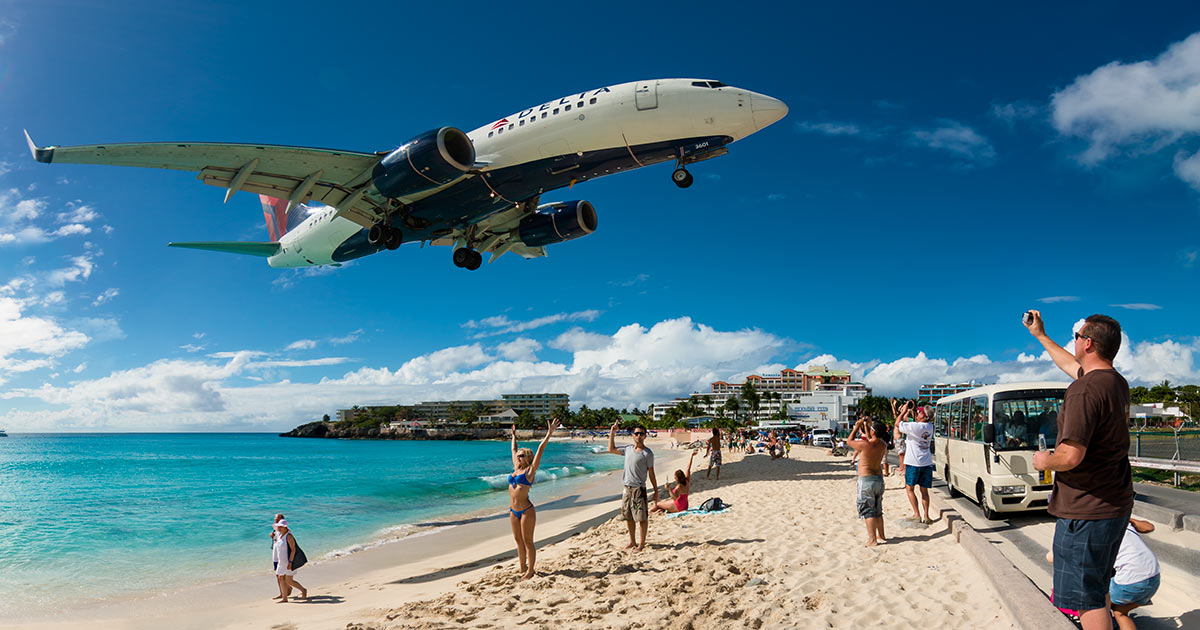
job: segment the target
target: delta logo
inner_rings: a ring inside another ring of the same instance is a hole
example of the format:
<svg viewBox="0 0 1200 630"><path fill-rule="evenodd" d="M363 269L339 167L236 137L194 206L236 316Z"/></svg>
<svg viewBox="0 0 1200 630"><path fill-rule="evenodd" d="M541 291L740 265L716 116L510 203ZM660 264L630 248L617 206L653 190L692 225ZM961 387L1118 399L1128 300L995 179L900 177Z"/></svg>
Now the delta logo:
<svg viewBox="0 0 1200 630"><path fill-rule="evenodd" d="M506 117L505 119L502 119L494 124L491 129L494 130L509 124L509 122Z"/></svg>

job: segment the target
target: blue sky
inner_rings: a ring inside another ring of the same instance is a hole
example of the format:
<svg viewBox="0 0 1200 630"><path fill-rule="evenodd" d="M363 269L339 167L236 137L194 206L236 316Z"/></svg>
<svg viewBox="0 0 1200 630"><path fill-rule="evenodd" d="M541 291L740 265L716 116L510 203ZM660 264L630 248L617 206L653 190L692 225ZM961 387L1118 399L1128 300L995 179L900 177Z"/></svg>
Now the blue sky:
<svg viewBox="0 0 1200 630"><path fill-rule="evenodd" d="M1196 322L1200 205L1200 35L1192 36L1200 8L1184 2L1135 9L1109 2L1012 10L947 3L914 10L883 3L834 8L692 3L687 10L618 3L583 17L561 5L418 5L126 2L111 6L50 1L0 3L0 423L11 431L140 430L278 430L356 403L402 402L526 391L566 391L576 404L641 405L706 388L711 380L820 362L850 370L882 394L911 394L922 381L1039 379L1056 373L1018 321L1025 308L1042 308L1054 336L1066 343L1077 320L1097 311L1119 318L1129 337L1117 364L1134 383L1200 381ZM266 240L256 196L245 194L222 206L223 193L179 172L32 162L20 130L44 145L177 140L277 143L361 150L389 149L428 129L449 124L466 130L564 94L627 81L663 77L709 77L779 98L791 107L786 119L732 146L729 155L693 166L697 184L685 191L672 186L666 164L602 179L542 199L587 198L601 215L596 234L551 248L546 259L507 257L474 273L454 268L446 248L403 247L335 270L278 271L253 258L165 248L168 240Z"/></svg>

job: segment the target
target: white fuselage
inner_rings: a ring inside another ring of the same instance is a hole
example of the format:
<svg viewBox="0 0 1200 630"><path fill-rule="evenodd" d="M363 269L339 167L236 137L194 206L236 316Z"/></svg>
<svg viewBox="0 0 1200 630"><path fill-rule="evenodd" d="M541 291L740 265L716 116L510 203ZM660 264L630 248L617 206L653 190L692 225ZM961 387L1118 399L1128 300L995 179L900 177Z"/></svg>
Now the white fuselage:
<svg viewBox="0 0 1200 630"><path fill-rule="evenodd" d="M737 141L775 122L785 115L788 107L776 99L739 88L696 79L664 79L626 83L589 90L544 103L480 127L467 134L475 148L477 165L486 172L562 155L704 137L727 136ZM272 267L295 267L336 264L332 257L334 250L363 227L337 215L334 208L320 208L280 239L281 251L267 260ZM402 201L410 203L455 185L457 181Z"/></svg>

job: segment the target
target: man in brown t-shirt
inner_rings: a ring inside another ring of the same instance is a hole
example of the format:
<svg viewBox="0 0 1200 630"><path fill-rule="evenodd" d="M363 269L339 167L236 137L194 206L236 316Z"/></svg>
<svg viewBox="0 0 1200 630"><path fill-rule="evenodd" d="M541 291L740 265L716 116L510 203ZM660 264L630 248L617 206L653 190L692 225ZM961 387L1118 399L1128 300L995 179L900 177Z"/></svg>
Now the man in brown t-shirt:
<svg viewBox="0 0 1200 630"><path fill-rule="evenodd" d="M1024 323L1058 366L1076 381L1069 386L1057 421L1058 439L1054 453L1039 451L1032 460L1035 469L1056 471L1049 512L1057 517L1053 546L1054 564L1053 603L1061 609L1079 610L1083 630L1108 630L1112 624L1107 595L1113 567L1133 505L1131 470L1128 459L1129 437L1128 429L1129 391L1127 382L1112 366L1121 342L1121 328L1115 320L1102 315L1089 316L1074 338L1074 353L1069 352L1047 337L1039 311L1030 310Z"/></svg>

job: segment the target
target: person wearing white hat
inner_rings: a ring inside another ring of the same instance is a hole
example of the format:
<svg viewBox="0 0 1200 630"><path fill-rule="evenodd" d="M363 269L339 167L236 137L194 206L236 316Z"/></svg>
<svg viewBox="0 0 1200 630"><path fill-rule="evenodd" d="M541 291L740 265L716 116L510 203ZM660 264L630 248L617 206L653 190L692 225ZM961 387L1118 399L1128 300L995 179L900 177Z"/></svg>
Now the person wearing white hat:
<svg viewBox="0 0 1200 630"><path fill-rule="evenodd" d="M295 557L297 548L294 536L290 533L287 521L281 518L274 523L274 528L278 534L273 545L273 560L275 564L275 572L280 592L279 596L272 599L281 600L277 603L287 603L289 594L293 588L300 589L302 599L307 599L307 589L294 579L293 561Z"/></svg>

